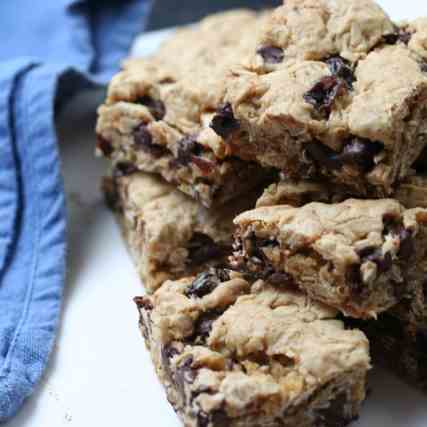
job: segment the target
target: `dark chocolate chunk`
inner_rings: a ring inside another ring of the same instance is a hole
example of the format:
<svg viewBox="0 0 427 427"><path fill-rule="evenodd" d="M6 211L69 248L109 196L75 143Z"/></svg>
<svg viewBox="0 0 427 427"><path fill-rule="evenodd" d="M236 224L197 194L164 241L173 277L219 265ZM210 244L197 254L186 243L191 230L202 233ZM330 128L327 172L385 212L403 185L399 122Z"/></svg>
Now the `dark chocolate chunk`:
<svg viewBox="0 0 427 427"><path fill-rule="evenodd" d="M194 297L201 298L206 295L210 293L222 282L229 280L229 276L227 271L223 269L219 269L211 268L209 271L199 274L186 291L185 295L190 298Z"/></svg>
<svg viewBox="0 0 427 427"><path fill-rule="evenodd" d="M349 407L347 395L344 391L337 396L330 402L328 407L316 410L316 413L320 420L316 425L324 427L343 427L347 425L352 421L356 420L358 417L349 417L346 413L346 408Z"/></svg>
<svg viewBox="0 0 427 427"><path fill-rule="evenodd" d="M332 74L344 80L346 83L349 89L353 89L353 84L355 80L355 76L349 62L340 56L335 56L325 60Z"/></svg>
<svg viewBox="0 0 427 427"><path fill-rule="evenodd" d="M189 164L192 160L193 156L197 156L201 154L203 150L203 146L198 143L195 136L186 136L177 143L178 148L177 151L177 155L176 162L181 165L185 166Z"/></svg>
<svg viewBox="0 0 427 427"><path fill-rule="evenodd" d="M129 162L119 162L115 165L113 173L114 177L114 178L118 178L128 176L137 172L138 170L135 165Z"/></svg>
<svg viewBox="0 0 427 427"><path fill-rule="evenodd" d="M325 118L329 118L331 110L336 98L346 93L348 89L347 84L341 79L336 76L325 76L310 90L304 95L304 100L310 104L319 112L325 115Z"/></svg>
<svg viewBox="0 0 427 427"><path fill-rule="evenodd" d="M314 161L321 167L324 167L330 170L334 170L342 168L342 163L340 159L338 154L333 150L319 141L317 142L311 142L305 145L306 150L309 157Z"/></svg>
<svg viewBox="0 0 427 427"><path fill-rule="evenodd" d="M272 46L263 46L257 50L257 52L263 59L265 63L272 64L277 64L283 62L284 57L284 53L283 49L278 47Z"/></svg>
<svg viewBox="0 0 427 427"><path fill-rule="evenodd" d="M152 311L153 309L153 308L152 304L148 298L144 297L136 297L135 296L134 301L138 308L142 308L147 311Z"/></svg>
<svg viewBox="0 0 427 427"><path fill-rule="evenodd" d="M374 158L382 151L383 147L381 143L376 142L372 142L368 140L364 140L360 138L354 137L345 145L343 150L339 157L340 161L345 164L349 164L354 165L358 167L365 172L371 171L375 164Z"/></svg>
<svg viewBox="0 0 427 427"><path fill-rule="evenodd" d="M236 131L240 128L240 123L235 117L230 103L226 103L226 104L219 108L216 113L211 122L210 127L214 130L216 134L220 136L224 139L226 139L230 136Z"/></svg>
<svg viewBox="0 0 427 427"><path fill-rule="evenodd" d="M112 143L105 139L105 138L98 134L96 138L97 138L96 146L98 150L102 153L103 156L109 158L113 152L113 147Z"/></svg>
<svg viewBox="0 0 427 427"><path fill-rule="evenodd" d="M415 253L415 245L414 240L412 234L412 232L403 228L402 228L399 234L400 240L400 247L398 255L400 259L406 261L410 260L411 256Z"/></svg>
<svg viewBox="0 0 427 427"><path fill-rule="evenodd" d="M192 265L200 265L210 260L226 256L230 251L231 253L231 248L216 242L209 236L202 233L197 232L193 234L191 239L187 245L187 249L189 253L188 258L188 263Z"/></svg>
<svg viewBox="0 0 427 427"><path fill-rule="evenodd" d="M161 120L165 117L166 109L164 103L160 100L153 99L152 97L146 95L139 98L138 98L136 102L147 107L153 117L157 120Z"/></svg>
<svg viewBox="0 0 427 427"><path fill-rule="evenodd" d="M148 130L146 124L142 124L134 130L134 139L135 149L143 151L151 155L156 158L162 157L164 155L168 153L167 148L153 143L153 139L151 134Z"/></svg>

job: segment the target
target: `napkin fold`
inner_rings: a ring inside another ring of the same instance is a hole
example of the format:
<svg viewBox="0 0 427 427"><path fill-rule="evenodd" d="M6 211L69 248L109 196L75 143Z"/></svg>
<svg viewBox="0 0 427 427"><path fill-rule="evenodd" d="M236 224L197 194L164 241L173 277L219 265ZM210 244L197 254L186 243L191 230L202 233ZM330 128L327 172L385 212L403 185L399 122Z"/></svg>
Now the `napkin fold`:
<svg viewBox="0 0 427 427"><path fill-rule="evenodd" d="M55 107L64 103L81 89L106 83L118 69L120 61L127 53L134 36L144 28L152 0L113 1L69 0L14 0L0 2L0 124L0 423L5 422L16 413L33 390L44 370L53 345L59 321L66 266L66 218L65 199L55 131Z"/></svg>

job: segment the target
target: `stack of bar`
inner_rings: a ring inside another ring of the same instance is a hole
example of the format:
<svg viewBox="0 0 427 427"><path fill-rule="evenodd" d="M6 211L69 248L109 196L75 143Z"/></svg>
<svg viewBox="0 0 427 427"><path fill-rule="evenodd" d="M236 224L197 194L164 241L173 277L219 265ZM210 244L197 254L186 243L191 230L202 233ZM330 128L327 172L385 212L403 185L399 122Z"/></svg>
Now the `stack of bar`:
<svg viewBox="0 0 427 427"><path fill-rule="evenodd" d="M148 295L136 298L141 329L168 398L187 427L251 426L291 427L342 427L358 417L365 393L370 360L368 336L375 358L427 389L427 18L397 25L371 0L287 0L278 9L257 14L244 9L215 15L190 28L180 29L150 58L129 60L110 85L106 101L99 109L97 152L111 160L112 174L103 181L107 201L119 216L123 232Z"/></svg>

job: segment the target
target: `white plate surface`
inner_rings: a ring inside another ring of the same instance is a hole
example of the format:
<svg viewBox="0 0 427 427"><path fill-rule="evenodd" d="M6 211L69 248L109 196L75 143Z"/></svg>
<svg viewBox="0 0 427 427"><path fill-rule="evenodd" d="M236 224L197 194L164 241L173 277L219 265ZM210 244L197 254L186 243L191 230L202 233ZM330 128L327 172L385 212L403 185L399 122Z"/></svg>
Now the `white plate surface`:
<svg viewBox="0 0 427 427"><path fill-rule="evenodd" d="M69 272L62 324L55 350L47 371L35 394L26 404L23 410L7 427L86 427L91 426L114 427L139 427L143 426L176 427L181 425L166 400L162 389L157 380L137 327L137 314L131 299L142 291L112 216L104 207L98 190L100 177L107 166L102 162L93 158L94 136L76 116L68 116L67 130L61 141L66 186L69 200L70 230ZM427 427L427 398L383 370L376 370L371 375L372 394L365 405L361 418L354 427ZM382 4L394 19L407 19L427 14L426 0L381 0ZM134 52L145 54L153 51L166 32L148 34L137 40Z"/></svg>

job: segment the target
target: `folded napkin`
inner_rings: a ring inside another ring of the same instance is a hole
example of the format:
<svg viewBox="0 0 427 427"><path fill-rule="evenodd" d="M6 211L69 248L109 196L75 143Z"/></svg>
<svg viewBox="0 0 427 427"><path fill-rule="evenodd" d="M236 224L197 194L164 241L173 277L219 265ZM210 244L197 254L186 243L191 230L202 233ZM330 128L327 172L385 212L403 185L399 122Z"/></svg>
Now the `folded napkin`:
<svg viewBox="0 0 427 427"><path fill-rule="evenodd" d="M59 319L66 264L66 215L63 188L54 125L55 109L80 89L106 82L118 68L120 60L127 53L134 36L143 29L152 0L115 1L65 0L14 0L0 2L0 148L0 422L4 422L16 413L41 376L52 348Z"/></svg>

